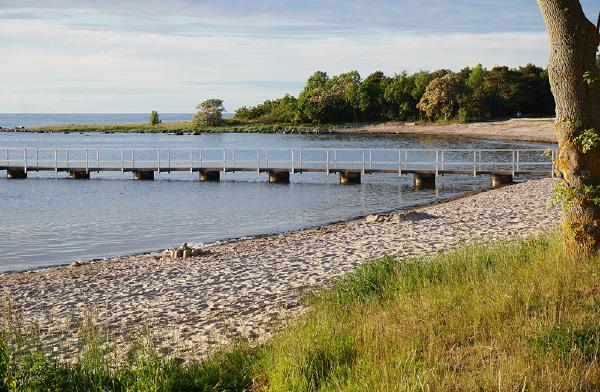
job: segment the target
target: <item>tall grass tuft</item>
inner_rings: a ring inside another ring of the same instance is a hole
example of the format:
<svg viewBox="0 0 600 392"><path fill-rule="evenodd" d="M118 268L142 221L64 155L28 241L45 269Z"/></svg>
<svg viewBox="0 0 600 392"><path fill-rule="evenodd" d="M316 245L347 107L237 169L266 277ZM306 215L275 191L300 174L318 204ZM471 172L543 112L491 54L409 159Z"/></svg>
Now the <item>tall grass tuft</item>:
<svg viewBox="0 0 600 392"><path fill-rule="evenodd" d="M512 244L471 246L435 256L401 263L385 258L365 266L337 283L332 291L320 293L312 298L312 311L297 325L272 341L272 358L266 371L270 391L394 390L398 391L433 390L598 390L600 386L600 370L598 359L600 336L600 258L568 258L562 252L559 238L544 237Z"/></svg>

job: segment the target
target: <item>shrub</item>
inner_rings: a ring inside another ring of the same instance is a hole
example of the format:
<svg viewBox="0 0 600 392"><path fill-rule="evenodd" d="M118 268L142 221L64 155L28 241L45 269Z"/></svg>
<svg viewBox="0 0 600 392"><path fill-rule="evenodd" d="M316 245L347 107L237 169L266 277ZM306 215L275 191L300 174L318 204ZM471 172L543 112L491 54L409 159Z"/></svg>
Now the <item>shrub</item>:
<svg viewBox="0 0 600 392"><path fill-rule="evenodd" d="M152 111L149 118L149 124L152 125L157 125L161 123L161 120L159 119L159 115L157 111Z"/></svg>

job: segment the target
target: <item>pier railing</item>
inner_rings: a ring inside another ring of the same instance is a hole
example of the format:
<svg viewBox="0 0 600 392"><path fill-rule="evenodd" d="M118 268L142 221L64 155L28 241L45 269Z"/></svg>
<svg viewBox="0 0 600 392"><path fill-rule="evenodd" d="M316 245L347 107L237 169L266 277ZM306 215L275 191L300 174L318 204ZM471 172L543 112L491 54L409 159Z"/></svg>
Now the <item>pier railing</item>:
<svg viewBox="0 0 600 392"><path fill-rule="evenodd" d="M504 171L516 175L530 172L535 173L553 175L556 150L530 149L415 149L279 148L260 149L244 148L161 148L157 149L71 148L48 148L0 147L0 169L19 168L28 171L66 171L70 169L83 170L87 172L102 171L114 171L153 170L158 172L183 171L193 172L205 169L218 170L226 172L247 171L287 170L292 173L314 171L329 173L344 170L358 171L363 173L403 173L426 170L441 174L456 173L472 173L476 175L483 172Z"/></svg>

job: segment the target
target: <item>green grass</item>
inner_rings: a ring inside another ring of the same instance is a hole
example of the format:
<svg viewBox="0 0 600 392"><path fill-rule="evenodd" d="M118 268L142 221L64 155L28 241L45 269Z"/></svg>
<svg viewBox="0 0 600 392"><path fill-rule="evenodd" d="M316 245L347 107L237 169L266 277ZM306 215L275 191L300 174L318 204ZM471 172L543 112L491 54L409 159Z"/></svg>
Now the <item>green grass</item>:
<svg viewBox="0 0 600 392"><path fill-rule="evenodd" d="M194 125L191 121L171 122L167 122L154 125L141 123L127 124L93 124L59 125L33 127L23 130L26 132L101 132L138 133L142 132L147 133L177 133L181 132L186 133L198 132L203 133L229 133L233 132L246 133L262 133L291 132L292 130L296 133L312 133L314 129L325 131L332 129L333 125L321 125L317 126L308 124L297 125L287 124L264 124L251 122L247 123L241 122L231 119L226 119L222 126L208 127L199 127Z"/></svg>
<svg viewBox="0 0 600 392"><path fill-rule="evenodd" d="M258 347L240 343L203 361L184 364L159 354L148 337L132 346L125 362L117 365L107 359L113 354L102 352L103 344L90 331L79 360L70 365L60 365L40 354L32 354L16 347L14 328L5 328L0 357L1 391L15 390L222 391L252 390L287 391L417 391L425 390L506 391L592 391L600 389L600 258L573 258L563 255L558 237L551 236L514 243L467 247L432 257L400 263L389 257L368 264L335 283L333 289L311 294L307 299L311 310L298 321Z"/></svg>

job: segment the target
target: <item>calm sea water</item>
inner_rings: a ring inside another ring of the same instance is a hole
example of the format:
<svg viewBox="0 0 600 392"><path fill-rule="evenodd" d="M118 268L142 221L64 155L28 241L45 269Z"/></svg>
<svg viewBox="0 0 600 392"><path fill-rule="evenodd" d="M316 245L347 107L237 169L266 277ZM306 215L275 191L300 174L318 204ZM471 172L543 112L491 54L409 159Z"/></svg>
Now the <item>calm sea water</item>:
<svg viewBox="0 0 600 392"><path fill-rule="evenodd" d="M489 177L449 176L439 178L436 190L413 191L411 176L367 175L360 186L339 186L337 176L309 173L292 175L290 185L268 184L265 174L245 173L225 174L220 183L199 183L196 174L182 173L160 174L154 182L131 181L131 173L93 175L90 181L65 180L66 174L29 173L29 180L6 180L3 171L0 175L0 271L13 271L60 265L79 259L101 258L167 248L184 242L201 243L290 230L358 217L373 213L401 209L457 195L489 185ZM381 136L226 134L183 135L145 134L36 134L0 132L0 147L75 147L156 148L221 147L267 148L282 147L311 148L478 148L549 147L541 144L500 142L463 139L410 138L402 136Z"/></svg>
<svg viewBox="0 0 600 392"><path fill-rule="evenodd" d="M146 123L149 119L149 113L54 113L50 114L46 113L0 113L0 127L4 128L29 127L56 125L85 124L105 124L138 123ZM160 119L164 122L187 121L192 119L193 114L189 113L159 113Z"/></svg>

